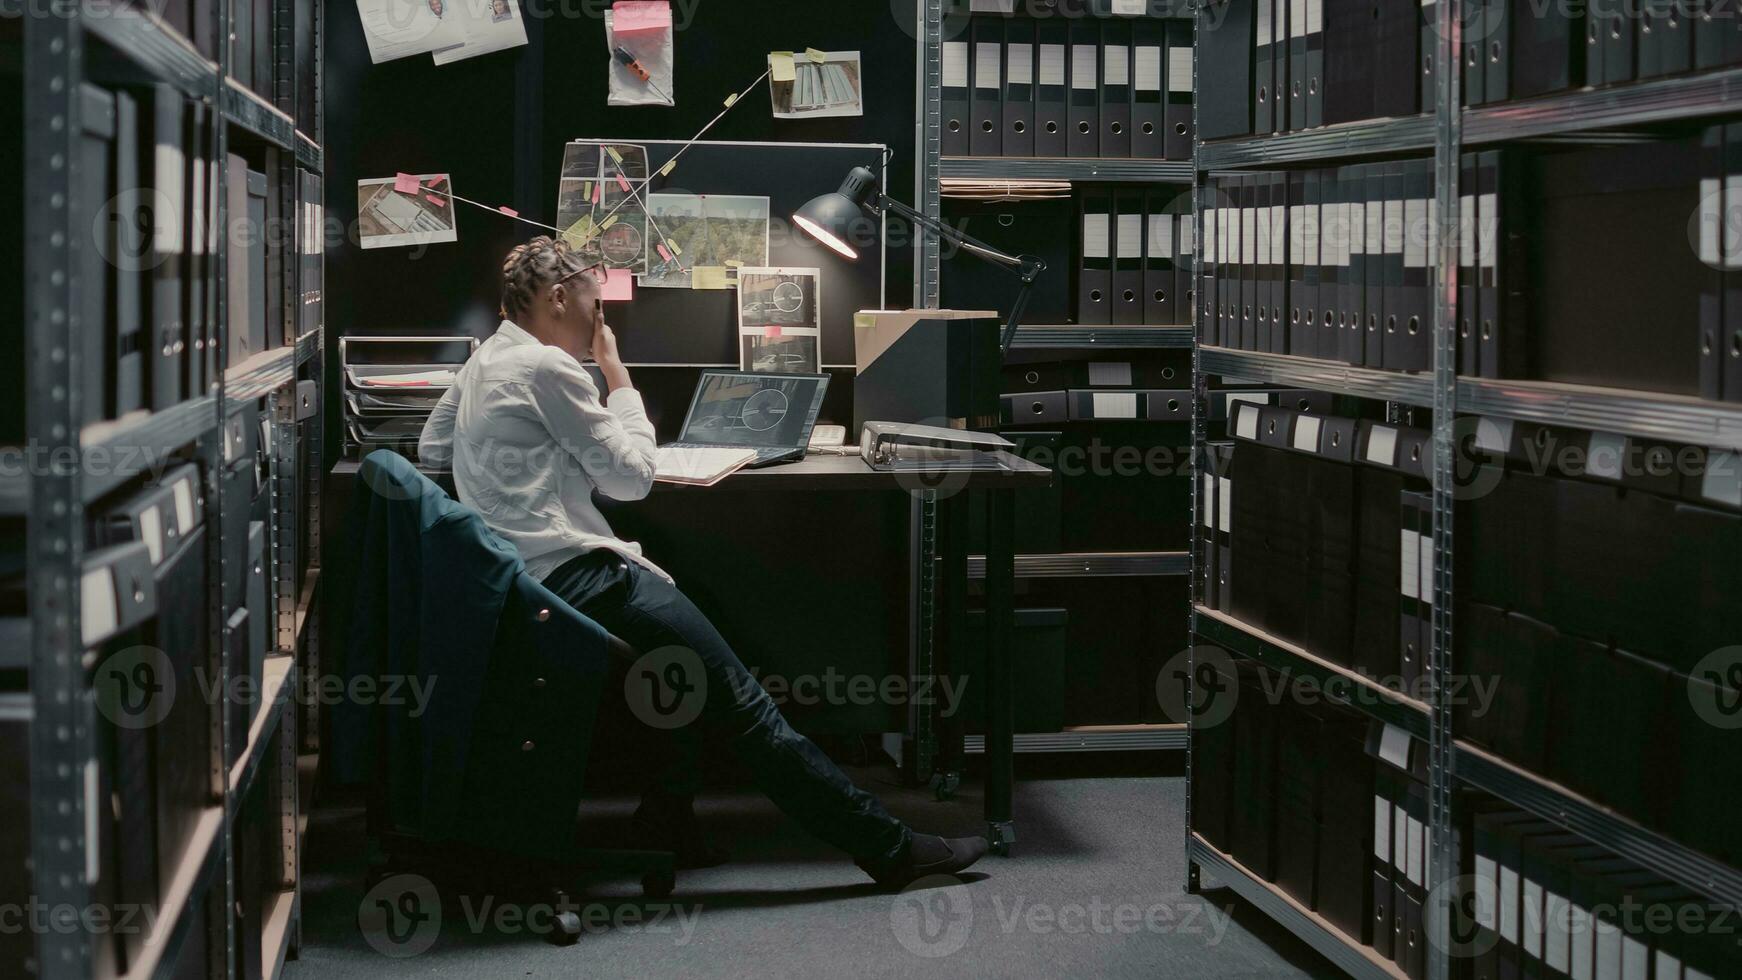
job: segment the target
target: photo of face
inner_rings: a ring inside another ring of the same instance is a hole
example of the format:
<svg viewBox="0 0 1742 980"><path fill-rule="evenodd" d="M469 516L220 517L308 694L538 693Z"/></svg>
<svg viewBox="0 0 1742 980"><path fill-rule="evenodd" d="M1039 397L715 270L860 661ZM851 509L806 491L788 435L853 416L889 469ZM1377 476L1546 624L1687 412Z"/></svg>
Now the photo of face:
<svg viewBox="0 0 1742 980"><path fill-rule="evenodd" d="M492 7L492 22L500 22L510 19L512 15L509 5L509 0L493 0Z"/></svg>
<svg viewBox="0 0 1742 980"><path fill-rule="evenodd" d="M442 0L427 0L430 11L437 17L442 17L444 13L444 9Z"/></svg>

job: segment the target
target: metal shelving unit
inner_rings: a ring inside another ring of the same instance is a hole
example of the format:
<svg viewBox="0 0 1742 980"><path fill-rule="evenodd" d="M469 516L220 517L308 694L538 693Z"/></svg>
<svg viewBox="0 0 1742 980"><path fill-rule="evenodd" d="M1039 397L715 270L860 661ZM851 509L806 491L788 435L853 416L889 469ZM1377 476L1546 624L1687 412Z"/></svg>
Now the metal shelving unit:
<svg viewBox="0 0 1742 980"><path fill-rule="evenodd" d="M1373 696L1354 706L1423 740L1429 752L1429 879L1449 882L1460 872L1451 829L1458 788L1476 788L1558 824L1696 892L1732 905L1742 904L1742 874L1455 737L1450 699L1453 687L1455 427L1461 414L1551 424L1733 449L1742 448L1742 408L1693 398L1555 383L1457 377L1455 328L1460 236L1447 233L1430 247L1434 269L1433 370L1419 374L1374 370L1311 358L1198 345L1195 350L1194 460L1204 459L1207 381L1213 376L1315 389L1388 403L1393 416L1406 406L1433 410L1433 566L1432 641L1426 655L1426 703L1396 694L1201 603L1201 541L1192 543L1194 631L1188 686L1206 642L1234 655L1321 680L1340 679ZM1462 7L1468 0L1438 3L1435 110L1425 115L1342 124L1309 131L1199 143L1193 195L1202 209L1204 178L1219 171L1318 164L1353 158L1432 152L1435 166L1434 215L1441 230L1459 228L1460 160L1464 146L1610 131L1724 113L1742 99L1742 68L1570 92L1470 109L1460 107ZM1187 833L1188 887L1195 890L1207 871L1355 977L1398 977L1394 967L1195 835ZM1454 972L1448 944L1448 907L1437 901L1428 912L1428 977L1445 980ZM1188 773L1196 761L1188 747ZM1192 811L1188 781L1188 830Z"/></svg>
<svg viewBox="0 0 1742 980"><path fill-rule="evenodd" d="M1189 554L1185 552L1102 552L1098 553L1070 553L1015 556L1016 578L1036 579L1181 576L1189 574ZM983 579L985 575L985 556L971 554L968 558L968 573L971 578Z"/></svg>
<svg viewBox="0 0 1742 980"><path fill-rule="evenodd" d="M1178 751L1186 748L1187 730L1184 724L1140 724L1125 726L1086 726L1069 728L1055 733L1019 733L1015 735L1014 751L1019 754L1125 751ZM968 754L983 754L985 750L983 735L969 735L964 737L964 751Z"/></svg>
<svg viewBox="0 0 1742 980"><path fill-rule="evenodd" d="M953 157L941 157L940 176L945 179L956 178L987 180L1042 180L1078 183L1105 182L1190 184L1192 177L1191 161L1135 159L1026 158L1016 157Z"/></svg>
<svg viewBox="0 0 1742 980"><path fill-rule="evenodd" d="M319 330L230 371L214 387L175 406L81 428L76 422L83 398L80 331L102 327L82 322L81 252L90 246L79 169L80 87L95 59L119 68L121 85L168 83L190 99L221 110L207 117L219 163L232 136L297 153L305 166L320 167L319 142L297 140L291 122L295 53L291 22L294 0L272 0L279 85L273 104L229 82L228 44L218 64L154 13L141 6L64 4L22 21L23 144L26 390L22 393L27 444L53 449L52 462L0 478L0 514L25 518L27 617L0 622L5 667L29 669L29 692L18 697L30 720L30 865L24 872L35 901L86 909L97 898L87 866L98 821L86 788L96 760L95 698L87 674L81 587L88 506L176 455L200 462L206 533L208 661L197 666L230 690L234 666L225 655L222 522L224 421L232 407L249 398L276 400L302 364L319 371ZM240 794L266 773L288 781L280 821L286 836L285 890L267 923L278 939L270 977L277 978L299 932L295 715L291 694L300 674L294 659L281 656L267 675L269 695L249 732L232 732L223 702L209 706L211 806L192 826L187 853L178 865L163 867L156 917L142 959L129 964L128 980L189 975L179 959L194 929L205 929L212 945L204 974L215 979L239 975L234 855L231 843ZM43 930L36 934L35 975L44 980L84 980L113 970L84 931ZM219 363L225 362L225 250L217 247L203 290L221 312L207 327ZM309 614L294 584L277 594L281 622L303 623ZM295 459L296 431L289 425L275 432L276 454ZM214 38L230 35L228 4L220 4L210 28ZM231 745L251 736L250 748L234 772L227 764ZM226 227L221 182L211 206L216 227ZM319 64L319 16L311 42ZM267 759L276 732L281 752Z"/></svg>
<svg viewBox="0 0 1742 980"><path fill-rule="evenodd" d="M1190 326L1113 326L1072 324L1056 325L1036 325L1020 324L1011 349L1076 351L1097 350L1189 349L1194 343Z"/></svg>

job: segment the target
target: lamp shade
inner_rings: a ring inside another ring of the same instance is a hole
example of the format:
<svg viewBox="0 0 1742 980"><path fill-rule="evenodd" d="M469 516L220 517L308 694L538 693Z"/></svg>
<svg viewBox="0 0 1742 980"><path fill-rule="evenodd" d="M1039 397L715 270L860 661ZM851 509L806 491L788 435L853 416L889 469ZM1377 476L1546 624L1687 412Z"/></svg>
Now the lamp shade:
<svg viewBox="0 0 1742 980"><path fill-rule="evenodd" d="M876 180L871 171L863 167L855 167L847 176L837 191L824 194L812 199L792 215L793 221L801 230L834 251L849 259L856 260L859 255L850 243L853 224L864 218L866 205L876 192Z"/></svg>

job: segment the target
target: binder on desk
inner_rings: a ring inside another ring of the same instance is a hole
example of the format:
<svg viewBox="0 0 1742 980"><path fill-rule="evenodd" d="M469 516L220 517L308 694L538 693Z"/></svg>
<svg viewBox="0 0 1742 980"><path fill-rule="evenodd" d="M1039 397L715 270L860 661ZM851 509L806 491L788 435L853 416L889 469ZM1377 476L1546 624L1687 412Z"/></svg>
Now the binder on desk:
<svg viewBox="0 0 1742 980"><path fill-rule="evenodd" d="M1034 50L1035 24L1026 20L1012 20L1006 25L1005 56L1005 70L1002 113L1003 126L1002 155L1026 157L1035 155Z"/></svg>
<svg viewBox="0 0 1742 980"><path fill-rule="evenodd" d="M1484 99L1489 104L1506 101L1510 98L1511 35L1513 18L1509 7L1512 0L1484 0L1485 34L1480 48L1485 76L1484 87ZM1552 10L1542 16L1546 17L1555 16L1556 12Z"/></svg>
<svg viewBox="0 0 1742 980"><path fill-rule="evenodd" d="M1288 32L1287 55L1288 62L1287 99L1287 132L1306 128L1306 108L1305 104L1307 64L1307 7L1309 0L1288 0Z"/></svg>
<svg viewBox="0 0 1742 980"><path fill-rule="evenodd" d="M1116 232L1114 246L1110 319L1112 324L1139 325L1145 323L1144 268L1144 233L1146 221L1143 191L1134 189L1118 191L1114 196Z"/></svg>
<svg viewBox="0 0 1742 980"><path fill-rule="evenodd" d="M1167 196L1162 192L1151 190L1146 195L1147 226L1145 237L1143 284L1144 322L1152 326L1177 323L1175 309L1185 309L1176 290L1175 277L1176 233L1174 215L1166 210Z"/></svg>
<svg viewBox="0 0 1742 980"><path fill-rule="evenodd" d="M1305 23L1304 27L1305 57L1303 104L1305 115L1304 128L1315 128L1323 125L1324 68L1325 40L1323 26L1323 0L1305 0L1304 9Z"/></svg>
<svg viewBox="0 0 1742 980"><path fill-rule="evenodd" d="M1036 69L1034 138L1036 155L1042 157L1063 157L1067 155L1068 142L1067 107L1068 100L1067 69L1068 32L1065 24L1054 20L1042 20L1035 25L1037 61Z"/></svg>
<svg viewBox="0 0 1742 980"><path fill-rule="evenodd" d="M968 151L975 156L999 156L1002 152L1002 71L1004 24L1002 20L985 17L973 19L971 30L973 48L971 125Z"/></svg>
<svg viewBox="0 0 1742 980"><path fill-rule="evenodd" d="M1132 58L1131 157L1150 159L1173 158L1167 151L1166 132L1166 94L1164 90L1167 52L1164 27L1160 22L1144 20L1132 23Z"/></svg>
<svg viewBox="0 0 1742 980"><path fill-rule="evenodd" d="M1109 299L1111 284L1111 199L1105 191L1091 191L1083 194L1081 208L1081 242L1077 312L1077 322L1081 324L1109 324L1111 305Z"/></svg>
<svg viewBox="0 0 1742 980"><path fill-rule="evenodd" d="M1742 123L1728 123L1724 129L1723 152L1725 159L1721 235L1723 266L1723 296L1722 305L1723 331L1720 337L1719 356L1722 361L1722 396L1725 401L1742 402L1742 231L1732 226L1732 215L1742 209Z"/></svg>
<svg viewBox="0 0 1742 980"><path fill-rule="evenodd" d="M1726 335L1724 317L1725 284L1728 277L1724 253L1725 223L1725 125L1707 126L1702 133L1699 155L1699 205L1697 254L1702 265L1698 320L1700 360L1699 373L1699 393L1702 398L1717 400L1724 397L1723 373Z"/></svg>
<svg viewBox="0 0 1742 980"><path fill-rule="evenodd" d="M153 91L153 137L154 147L152 184L160 193L151 220L151 284L150 405L155 411L169 408L183 400L186 391L184 369L186 323L183 314L184 232L186 224L183 103L179 91L170 85L157 85Z"/></svg>
<svg viewBox="0 0 1742 980"><path fill-rule="evenodd" d="M1068 156L1078 158L1094 158L1100 151L1099 33L1097 23L1077 21L1069 24L1070 50L1070 89L1068 114Z"/></svg>
<svg viewBox="0 0 1742 980"><path fill-rule="evenodd" d="M1099 156L1103 158L1128 158L1131 154L1131 26L1123 21L1108 21L1101 25L1102 40L1101 55L1102 81L1100 103Z"/></svg>
<svg viewBox="0 0 1742 980"><path fill-rule="evenodd" d="M1167 87L1165 121L1166 158L1173 160L1191 160L1195 138L1193 118L1194 87L1192 33L1189 24L1181 22L1169 22L1166 27L1167 45Z"/></svg>
<svg viewBox="0 0 1742 980"><path fill-rule="evenodd" d="M1275 131L1274 69L1275 61L1274 29L1276 4L1281 0L1255 0L1255 15L1253 110L1253 131L1257 134L1269 134Z"/></svg>
<svg viewBox="0 0 1742 980"><path fill-rule="evenodd" d="M941 153L948 156L964 156L970 153L970 141L969 137L971 108L969 87L970 83L969 40L946 40L941 44L941 68L940 103L942 124Z"/></svg>
<svg viewBox="0 0 1742 980"><path fill-rule="evenodd" d="M1388 243L1385 207L1385 164L1369 164L1364 166L1365 175L1366 263L1364 297L1364 325L1362 363L1368 367L1379 368L1383 362L1383 324L1385 305L1385 284L1388 262Z"/></svg>

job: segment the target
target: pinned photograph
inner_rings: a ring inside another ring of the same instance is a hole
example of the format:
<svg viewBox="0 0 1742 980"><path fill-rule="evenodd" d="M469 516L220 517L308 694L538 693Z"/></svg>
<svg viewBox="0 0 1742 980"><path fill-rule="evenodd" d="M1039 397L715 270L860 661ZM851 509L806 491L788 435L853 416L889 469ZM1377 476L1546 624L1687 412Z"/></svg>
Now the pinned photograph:
<svg viewBox="0 0 1742 980"><path fill-rule="evenodd" d="M782 52L770 54L770 95L775 119L801 119L863 116L863 77L860 51L846 52L817 52L821 57L820 62L805 51L788 56Z"/></svg>
<svg viewBox="0 0 1742 980"><path fill-rule="evenodd" d="M819 337L814 335L793 335L776 328L760 333L741 333L740 370L758 373L797 373L814 374L821 373L820 362Z"/></svg>
<svg viewBox="0 0 1742 980"><path fill-rule="evenodd" d="M649 173L646 147L634 144L577 141L567 144L559 184L557 227L583 260L638 275L646 273L649 251L649 224L643 185Z"/></svg>
<svg viewBox="0 0 1742 980"><path fill-rule="evenodd" d="M376 64L463 44L465 40L464 15L456 6L461 0L357 0L358 12L372 63Z"/></svg>
<svg viewBox="0 0 1742 980"><path fill-rule="evenodd" d="M652 194L648 196L649 216L657 231L641 285L654 288L693 288L693 269L698 266L766 266L768 257L770 198L754 196L678 194Z"/></svg>
<svg viewBox="0 0 1742 980"><path fill-rule="evenodd" d="M444 0L461 12L457 23L461 37L460 42L433 51L433 62L438 66L527 44L527 37L518 0Z"/></svg>
<svg viewBox="0 0 1742 980"><path fill-rule="evenodd" d="M361 180L357 184L359 225L362 248L405 247L457 241L457 225L450 177L446 174L425 174Z"/></svg>
<svg viewBox="0 0 1742 980"><path fill-rule="evenodd" d="M739 306L740 370L767 373L820 373L820 270L803 268L743 267L738 274Z"/></svg>

